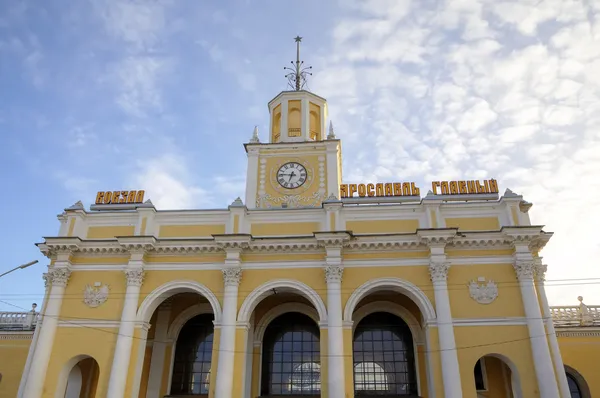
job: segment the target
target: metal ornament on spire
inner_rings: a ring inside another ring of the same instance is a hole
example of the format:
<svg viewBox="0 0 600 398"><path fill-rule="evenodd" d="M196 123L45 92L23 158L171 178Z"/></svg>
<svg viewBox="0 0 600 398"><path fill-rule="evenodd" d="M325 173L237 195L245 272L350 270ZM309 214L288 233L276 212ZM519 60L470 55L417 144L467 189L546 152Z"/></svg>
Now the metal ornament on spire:
<svg viewBox="0 0 600 398"><path fill-rule="evenodd" d="M291 72L285 75L288 80L288 84L293 90L299 91L303 89L306 83L306 79L307 75L311 75L313 74L307 71L312 70L312 66L307 67L303 67L303 61L300 61L300 45L302 37L298 36L294 38L297 47L296 56L296 61L291 61L292 67L284 67L284 70L288 70Z"/></svg>

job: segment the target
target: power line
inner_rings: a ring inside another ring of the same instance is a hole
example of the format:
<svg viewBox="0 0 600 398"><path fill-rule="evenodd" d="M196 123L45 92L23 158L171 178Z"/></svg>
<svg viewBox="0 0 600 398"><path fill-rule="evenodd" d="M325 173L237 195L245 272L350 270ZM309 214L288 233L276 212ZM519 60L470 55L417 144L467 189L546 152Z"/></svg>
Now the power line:
<svg viewBox="0 0 600 398"><path fill-rule="evenodd" d="M426 349L423 353L430 353L446 351L455 351L468 349L514 343L517 342L530 340L536 338L542 338L551 335L551 333L545 333L544 335L532 336L524 338L505 340L489 343L474 345L457 347L452 349L440 349L432 350ZM116 332L92 326L79 324L72 321L67 321L58 316L43 316L53 318L75 325L75 326L99 331L117 336L131 337L132 339L146 342L148 340L132 335L124 335L117 331ZM347 357L352 358L354 354L340 354L342 355L321 354L321 357ZM220 351L227 352L248 354L248 352L240 350L224 350L219 348L215 351L222 352ZM166 344L172 343L171 341L155 340L153 338L152 342L158 342ZM18 308L22 308L6 301L0 300L3 303ZM380 325L383 326L394 326L392 325ZM443 323L439 323L438 325L445 324ZM260 323L257 325L265 325Z"/></svg>

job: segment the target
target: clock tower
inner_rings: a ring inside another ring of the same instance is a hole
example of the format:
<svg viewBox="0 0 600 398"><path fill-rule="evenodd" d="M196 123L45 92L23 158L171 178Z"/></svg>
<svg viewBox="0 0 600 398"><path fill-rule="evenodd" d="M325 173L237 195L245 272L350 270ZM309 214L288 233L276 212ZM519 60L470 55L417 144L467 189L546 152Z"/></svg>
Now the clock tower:
<svg viewBox="0 0 600 398"><path fill-rule="evenodd" d="M326 137L327 100L304 89L307 75L312 75L309 71L312 67L303 67L303 61L299 60L299 48L302 37L296 37L297 58L292 67L286 67L289 84L292 90L282 92L269 102L269 143L260 143L256 127L250 142L245 144L248 160L245 203L248 208L289 208L318 207L327 198L331 196L339 199L339 188L341 181L341 143L334 135L331 123Z"/></svg>

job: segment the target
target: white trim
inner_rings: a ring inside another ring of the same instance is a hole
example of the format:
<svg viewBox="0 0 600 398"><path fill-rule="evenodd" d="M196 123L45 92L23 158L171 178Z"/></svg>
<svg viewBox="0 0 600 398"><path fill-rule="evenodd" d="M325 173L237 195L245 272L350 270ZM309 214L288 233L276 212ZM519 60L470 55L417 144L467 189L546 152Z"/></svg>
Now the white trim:
<svg viewBox="0 0 600 398"><path fill-rule="evenodd" d="M263 341L265 332L269 324L277 317L286 313L293 312L301 313L310 317L316 324L320 328L319 314L315 308L303 303L295 302L288 302L275 307L266 312L255 327L254 339L254 343Z"/></svg>
<svg viewBox="0 0 600 398"><path fill-rule="evenodd" d="M456 326L527 326L527 318L523 317L505 317L499 318L492 317L488 318L453 318L453 325Z"/></svg>
<svg viewBox="0 0 600 398"><path fill-rule="evenodd" d="M425 326L425 330L426 352L426 373L428 389L428 397L432 398L436 397L435 383L434 378L433 358L431 342L430 328L427 326Z"/></svg>
<svg viewBox="0 0 600 398"><path fill-rule="evenodd" d="M414 365L416 374L417 388L417 395L421 395L421 379L417 346L424 345L424 340L423 331L417 320L412 313L400 305L389 301L376 301L363 305L353 312L352 340L354 343L354 334L357 326L363 318L371 314L377 312L386 312L396 316L406 323L410 330L413 343L413 349Z"/></svg>
<svg viewBox="0 0 600 398"><path fill-rule="evenodd" d="M208 300L213 310L215 322L220 323L222 314L220 303L214 293L204 285L196 281L190 280L173 280L158 287L148 294L138 309L137 316L138 321L149 321L157 307L168 298L178 293L187 292L191 292L199 294Z"/></svg>
<svg viewBox="0 0 600 398"><path fill-rule="evenodd" d="M374 292L386 289L391 289L407 296L417 304L426 323L427 322L436 319L436 314L431 302L422 290L412 283L408 281L398 278L377 278L366 282L354 291L348 300L344 309L344 321L352 321L352 317L356 307L363 298Z"/></svg>
<svg viewBox="0 0 600 398"><path fill-rule="evenodd" d="M94 358L89 355L85 354L81 354L73 357L68 360L63 365L58 377L57 383L54 394L55 398L64 398L65 396L68 378L71 371L79 362L85 359L90 358L97 362Z"/></svg>
<svg viewBox="0 0 600 398"><path fill-rule="evenodd" d="M365 260L344 260L344 268L391 267L414 266L428 266L429 258L418 258L379 259ZM146 271L159 271L192 270L196 271L207 270L218 270L222 269L224 263L207 262L205 263L200 262L188 263L161 262L159 263L147 263L144 268ZM325 264L325 260L319 261L300 261L244 262L244 268L249 269L271 269L294 268L322 268ZM483 256L479 257L449 257L448 260L453 265L496 264L510 264L513 260L511 256ZM89 265L79 264L72 267L74 271L105 271L126 270L127 264L108 264L104 265L96 264ZM165 260L168 260L168 256L165 256ZM264 255L268 255L267 251Z"/></svg>
<svg viewBox="0 0 600 398"><path fill-rule="evenodd" d="M97 320L87 319L85 320L70 320L68 321L64 320L58 321L58 327L70 327L93 328L120 328L120 321L102 320ZM136 322L135 328L141 328L145 325L140 322Z"/></svg>
<svg viewBox="0 0 600 398"><path fill-rule="evenodd" d="M325 211L321 208L288 208L284 209L278 208L274 208L270 209L254 209L248 212L247 216L249 224L263 224L265 223L280 224L292 222L308 222L321 223Z"/></svg>
<svg viewBox="0 0 600 398"><path fill-rule="evenodd" d="M266 297L272 294L272 290L276 289L280 291L286 291L299 294L305 297L313 304L319 315L319 321L325 323L327 320L327 310L323 301L316 291L304 283L295 280L287 279L277 279L265 283L253 290L246 298L242 304L238 313L238 322L248 322L256 306Z"/></svg>

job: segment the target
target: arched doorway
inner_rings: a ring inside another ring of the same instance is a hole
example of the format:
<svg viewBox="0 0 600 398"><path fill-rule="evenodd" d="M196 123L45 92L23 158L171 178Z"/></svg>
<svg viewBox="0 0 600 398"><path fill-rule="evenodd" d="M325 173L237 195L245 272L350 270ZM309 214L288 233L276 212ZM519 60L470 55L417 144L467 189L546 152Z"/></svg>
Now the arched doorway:
<svg viewBox="0 0 600 398"><path fill-rule="evenodd" d="M591 395L589 387L585 379L577 370L570 366L564 365L566 375L571 398L591 398Z"/></svg>
<svg viewBox="0 0 600 398"><path fill-rule="evenodd" d="M210 378L212 367L213 344L214 338L213 314L202 314L194 317L185 323L179 334L176 344L173 366L172 378L170 394L175 395L208 395L210 384Z"/></svg>
<svg viewBox="0 0 600 398"><path fill-rule="evenodd" d="M355 396L389 396L416 395L418 391L412 333L407 324L400 318L387 312L376 312L364 317L355 328L353 341L354 387Z"/></svg>
<svg viewBox="0 0 600 398"><path fill-rule="evenodd" d="M64 398L95 398L99 375L99 366L95 359L90 357L86 357L81 359L73 365L67 364L70 369L66 381L64 392Z"/></svg>
<svg viewBox="0 0 600 398"><path fill-rule="evenodd" d="M520 398L522 395L519 375L515 366L507 357L499 354L488 354L479 358L475 364L473 369L474 375L474 386L477 396L504 396L512 398Z"/></svg>
<svg viewBox="0 0 600 398"><path fill-rule="evenodd" d="M304 314L291 312L279 316L269 323L265 331L263 342L262 369L261 396L298 395L321 395L320 334L319 327L311 318Z"/></svg>

